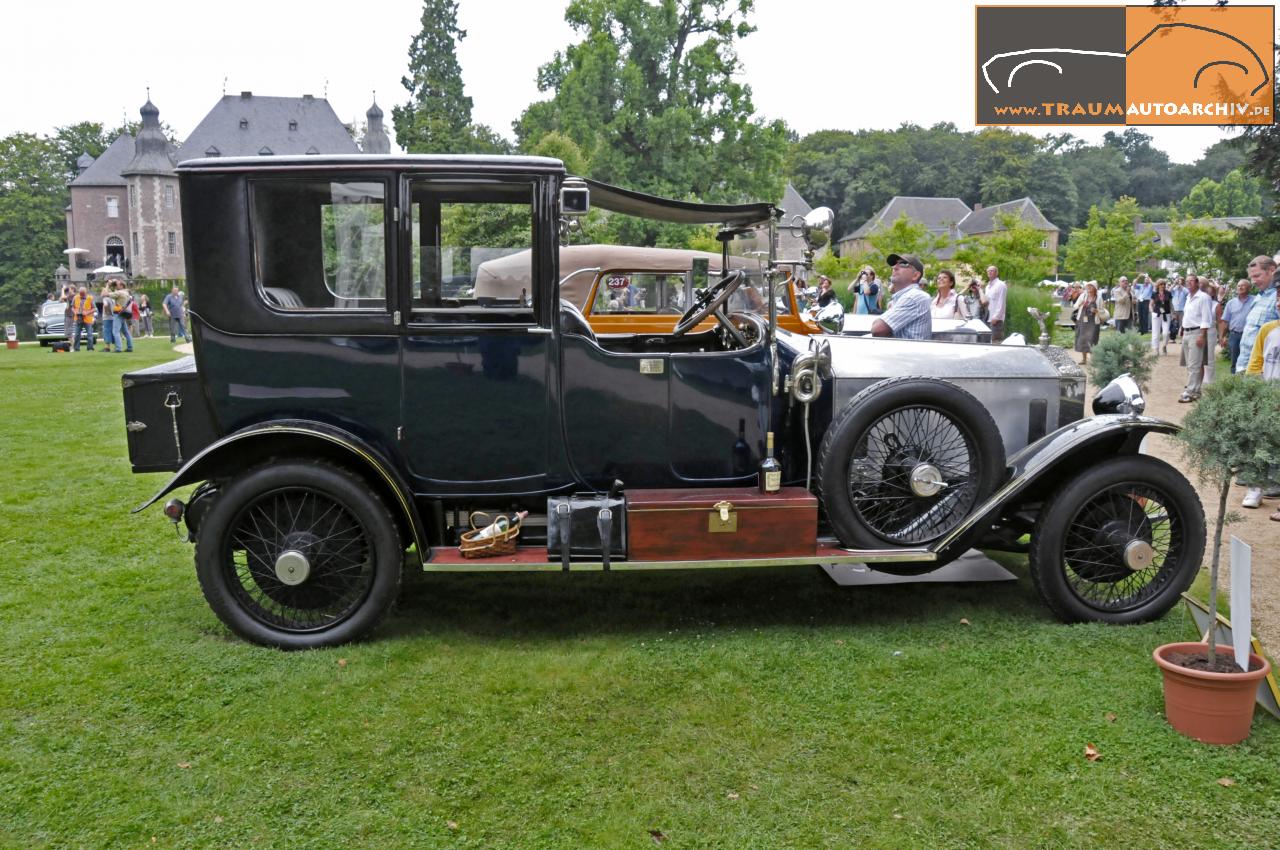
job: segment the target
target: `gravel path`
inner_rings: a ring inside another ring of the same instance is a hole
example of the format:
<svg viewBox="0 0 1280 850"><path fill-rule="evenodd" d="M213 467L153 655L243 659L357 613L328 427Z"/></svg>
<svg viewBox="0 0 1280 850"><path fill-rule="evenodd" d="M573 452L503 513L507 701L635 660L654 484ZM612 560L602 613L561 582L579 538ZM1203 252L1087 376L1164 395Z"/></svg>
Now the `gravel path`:
<svg viewBox="0 0 1280 850"><path fill-rule="evenodd" d="M1253 631L1270 653L1280 651L1280 522L1271 522L1268 516L1280 506L1280 499L1264 499L1262 509L1249 510L1241 507L1244 489L1233 484L1227 506L1242 516L1242 521L1228 526L1224 530L1220 593L1225 596L1230 585L1230 573L1228 559L1229 536L1233 534L1252 547L1252 587ZM1192 405L1178 404L1177 399L1186 383L1186 368L1179 365L1179 344L1171 344L1168 354L1160 357L1147 390L1147 414L1180 423ZM1144 451L1169 462L1186 473L1187 465L1178 442L1165 435L1154 435L1146 439ZM1217 493L1214 486L1192 478L1192 483L1197 487L1211 535L1217 503ZM1206 544L1204 569L1208 571L1212 554L1212 538ZM1218 375L1227 374L1228 367L1221 357L1216 366ZM1078 363L1081 355L1073 353Z"/></svg>

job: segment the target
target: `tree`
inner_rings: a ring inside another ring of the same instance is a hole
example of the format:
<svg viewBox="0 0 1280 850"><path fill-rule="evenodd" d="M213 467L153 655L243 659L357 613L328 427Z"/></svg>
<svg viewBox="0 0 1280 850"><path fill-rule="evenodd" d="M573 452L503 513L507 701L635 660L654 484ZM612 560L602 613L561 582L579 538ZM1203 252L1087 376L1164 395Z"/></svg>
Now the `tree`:
<svg viewBox="0 0 1280 850"><path fill-rule="evenodd" d="M755 118L750 88L741 82L735 44L754 30L746 21L752 0L571 0L564 16L582 40L565 48L539 69L538 86L552 98L529 106L515 125L521 149L530 151L551 131L571 138L586 157L593 178L658 194L720 202L779 197L783 186L782 171L788 140L785 124Z"/></svg>
<svg viewBox="0 0 1280 850"><path fill-rule="evenodd" d="M1085 227L1074 231L1068 244L1066 258L1067 267L1079 278L1096 280L1109 287L1120 274L1133 272L1138 261L1149 246L1149 237L1136 231L1135 225L1138 219L1138 205L1132 197L1122 197L1110 210L1104 211L1095 206L1091 207Z"/></svg>
<svg viewBox="0 0 1280 850"><path fill-rule="evenodd" d="M460 68L456 56L456 45L468 34L457 26L457 2L453 0L424 0L420 32L413 37L409 50L409 74L402 78L402 83L412 96L408 103L393 107L392 114L397 140L407 151L417 153L505 153L510 146L488 126L472 124L472 99L465 94Z"/></svg>
<svg viewBox="0 0 1280 850"><path fill-rule="evenodd" d="M0 140L0 310L13 311L28 309L52 287L53 271L63 258L61 251L65 243L65 208L67 201L65 161L55 140L18 132Z"/></svg>
<svg viewBox="0 0 1280 850"><path fill-rule="evenodd" d="M1262 188L1259 180L1246 176L1239 168L1230 172L1219 182L1207 177L1199 181L1179 203L1180 211L1185 215L1193 217L1215 217L1260 215L1262 208Z"/></svg>
<svg viewBox="0 0 1280 850"><path fill-rule="evenodd" d="M583 175L588 173L588 162L580 147L570 138L558 132L551 132L543 136L530 152L534 155L560 159L564 164L568 172L573 175Z"/></svg>
<svg viewBox="0 0 1280 850"><path fill-rule="evenodd" d="M880 270L885 267L888 255L892 253L917 255L926 266L926 275L931 271L928 267L935 263L937 253L949 245L950 241L947 236L931 233L923 224L911 220L903 213L890 226L873 233L868 237L870 248L858 255L855 261L849 267L869 265Z"/></svg>
<svg viewBox="0 0 1280 850"><path fill-rule="evenodd" d="M1159 253L1160 258L1174 262L1179 272L1185 274L1194 272L1201 274L1221 271L1220 257L1229 256L1231 244L1237 239L1237 232L1231 228L1219 229L1205 222L1192 219L1171 220L1171 244L1162 248Z"/></svg>
<svg viewBox="0 0 1280 850"><path fill-rule="evenodd" d="M1055 252L1043 245L1045 234L1014 213L1003 213L996 216L996 232L986 236L969 238L962 243L956 253L956 260L980 270L992 265L999 267L1002 279L1010 282L1027 284L1036 283L1052 275L1056 262Z"/></svg>

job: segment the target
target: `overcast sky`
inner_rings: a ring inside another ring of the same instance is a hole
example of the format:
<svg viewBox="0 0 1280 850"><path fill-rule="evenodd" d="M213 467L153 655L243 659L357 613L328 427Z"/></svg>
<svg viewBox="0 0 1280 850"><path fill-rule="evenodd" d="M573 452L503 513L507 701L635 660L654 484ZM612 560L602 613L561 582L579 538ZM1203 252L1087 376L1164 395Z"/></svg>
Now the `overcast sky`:
<svg viewBox="0 0 1280 850"><path fill-rule="evenodd" d="M124 117L136 120L148 86L162 118L183 140L222 94L246 90L270 96L326 95L342 121L362 120L375 90L391 131L390 107L408 99L400 80L406 71L408 43L419 27L422 0L377 0L355 3L224 0L213 5L135 0L114 11L84 0L9 5L6 15L7 46L0 54L0 74L6 82L0 118L0 135L21 131L48 134L56 127L88 119L116 127ZM753 21L759 30L740 44L743 79L751 85L759 115L783 119L801 135L822 129L891 128L908 121L923 125L949 120L962 129L974 129L974 5L953 0L837 3L832 0L757 0ZM535 85L536 68L575 37L562 17L566 0L461 0L458 22L469 33L458 50L467 93L474 99L474 119L513 139L511 124L529 102L542 97ZM1191 162L1224 134L1218 128L1144 128L1175 161ZM1054 128L1038 132L1070 131L1096 142L1105 130Z"/></svg>

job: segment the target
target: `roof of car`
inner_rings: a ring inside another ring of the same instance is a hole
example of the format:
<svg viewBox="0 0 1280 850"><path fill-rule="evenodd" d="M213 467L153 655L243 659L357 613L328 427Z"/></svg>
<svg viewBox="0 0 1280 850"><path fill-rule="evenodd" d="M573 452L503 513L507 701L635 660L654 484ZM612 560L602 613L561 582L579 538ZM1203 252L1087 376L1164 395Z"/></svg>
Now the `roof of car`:
<svg viewBox="0 0 1280 850"><path fill-rule="evenodd" d="M412 168L418 167L427 168L453 165L484 168L514 168L544 171L563 171L564 165L559 159L531 156L447 154L399 154L379 155L363 154L310 154L282 156L205 157L180 162L178 172L197 171L243 171L346 168L357 169Z"/></svg>

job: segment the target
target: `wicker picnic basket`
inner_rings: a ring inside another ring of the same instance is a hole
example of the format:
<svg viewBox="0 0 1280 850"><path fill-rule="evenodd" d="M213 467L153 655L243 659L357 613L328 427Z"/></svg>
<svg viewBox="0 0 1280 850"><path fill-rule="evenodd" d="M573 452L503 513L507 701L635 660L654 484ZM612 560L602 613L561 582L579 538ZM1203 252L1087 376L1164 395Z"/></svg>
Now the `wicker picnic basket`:
<svg viewBox="0 0 1280 850"><path fill-rule="evenodd" d="M461 555L465 558L480 558L514 554L522 520L520 515L509 517L502 515L492 518L488 513L476 511L470 515L471 530L462 533L459 546ZM485 537L479 536L486 528L500 519L505 519L509 522L506 529ZM484 518L484 522L478 522L478 518Z"/></svg>

